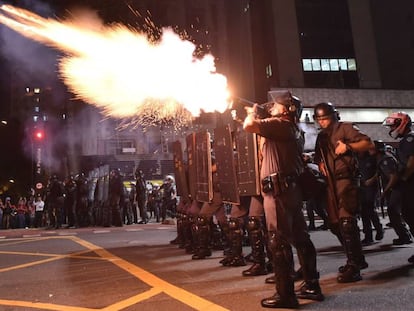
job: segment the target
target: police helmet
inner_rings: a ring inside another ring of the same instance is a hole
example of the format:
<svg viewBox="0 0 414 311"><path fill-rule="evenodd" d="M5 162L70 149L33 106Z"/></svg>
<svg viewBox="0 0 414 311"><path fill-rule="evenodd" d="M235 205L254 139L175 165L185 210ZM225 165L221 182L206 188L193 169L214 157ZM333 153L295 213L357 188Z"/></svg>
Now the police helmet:
<svg viewBox="0 0 414 311"><path fill-rule="evenodd" d="M164 182L169 183L174 183L175 181L174 177L171 175L166 175L164 179Z"/></svg>
<svg viewBox="0 0 414 311"><path fill-rule="evenodd" d="M274 105L273 104L277 103L283 105L287 107L288 115L289 115L299 120L301 116L303 110L303 106L300 99L296 96L292 95L290 91L285 90L281 90L279 91L273 91L269 93L270 97L271 97L272 101L266 104L267 108L269 108Z"/></svg>
<svg viewBox="0 0 414 311"><path fill-rule="evenodd" d="M382 125L390 128L389 134L392 138L396 138L401 137L403 136L407 128L411 128L412 124L412 122L410 116L406 113L401 111L399 112L394 112L389 115L383 122Z"/></svg>
<svg viewBox="0 0 414 311"><path fill-rule="evenodd" d="M328 117L332 118L333 121L338 121L340 120L339 113L331 102L323 102L318 104L314 107L314 111L313 118L315 122L319 119L323 118Z"/></svg>

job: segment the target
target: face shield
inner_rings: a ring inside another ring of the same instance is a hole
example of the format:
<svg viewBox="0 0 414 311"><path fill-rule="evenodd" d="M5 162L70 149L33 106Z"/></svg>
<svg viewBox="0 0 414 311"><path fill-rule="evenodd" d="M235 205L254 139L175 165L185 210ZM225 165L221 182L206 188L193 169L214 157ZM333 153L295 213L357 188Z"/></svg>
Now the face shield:
<svg viewBox="0 0 414 311"><path fill-rule="evenodd" d="M395 139L402 137L403 137L407 127L411 127L411 118L406 113L402 112L396 112L394 113L393 113L389 116L383 121L382 125L389 128L389 136Z"/></svg>

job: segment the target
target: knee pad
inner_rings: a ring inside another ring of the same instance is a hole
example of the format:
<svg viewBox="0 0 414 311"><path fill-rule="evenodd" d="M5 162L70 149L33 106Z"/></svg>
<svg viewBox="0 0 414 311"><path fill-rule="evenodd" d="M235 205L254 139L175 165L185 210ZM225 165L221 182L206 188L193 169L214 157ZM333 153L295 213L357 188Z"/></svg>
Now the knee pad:
<svg viewBox="0 0 414 311"><path fill-rule="evenodd" d="M261 220L259 217L252 216L250 217L249 218L247 224L247 229L250 233L250 231L258 230L262 229L262 225Z"/></svg>
<svg viewBox="0 0 414 311"><path fill-rule="evenodd" d="M280 250L289 249L291 248L290 244L280 233L276 232L272 232L270 233L269 234L269 245L270 249L275 250Z"/></svg>
<svg viewBox="0 0 414 311"><path fill-rule="evenodd" d="M209 217L205 216L198 216L196 221L198 226L206 226L210 225L210 221Z"/></svg>
<svg viewBox="0 0 414 311"><path fill-rule="evenodd" d="M238 218L230 218L229 222L228 220L229 229L232 230L236 230L240 229L240 222Z"/></svg>

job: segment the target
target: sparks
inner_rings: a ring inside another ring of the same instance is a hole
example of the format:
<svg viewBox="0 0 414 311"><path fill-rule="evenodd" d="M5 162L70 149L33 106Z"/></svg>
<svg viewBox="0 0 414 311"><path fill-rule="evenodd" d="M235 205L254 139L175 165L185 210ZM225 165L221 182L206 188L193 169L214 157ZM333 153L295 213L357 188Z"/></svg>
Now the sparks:
<svg viewBox="0 0 414 311"><path fill-rule="evenodd" d="M194 56L196 48L195 44L182 38L170 28L162 29L161 39L153 43L146 34L121 24L106 26L85 27L85 22L70 20L60 21L53 19L46 19L31 12L8 5L1 5L0 22L27 37L64 52L65 56L59 60L59 75L70 91L79 99L96 106L108 117L127 118L140 122L156 122L162 120L186 120L199 115L201 111L210 112L216 111L223 112L228 108L229 94L226 77L216 72L215 59L210 53L198 59Z"/></svg>

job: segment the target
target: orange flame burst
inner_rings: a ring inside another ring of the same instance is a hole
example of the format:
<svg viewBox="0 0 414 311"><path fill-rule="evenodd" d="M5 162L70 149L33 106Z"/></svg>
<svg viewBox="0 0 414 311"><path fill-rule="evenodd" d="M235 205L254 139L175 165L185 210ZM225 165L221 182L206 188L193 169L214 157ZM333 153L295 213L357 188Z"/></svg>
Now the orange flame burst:
<svg viewBox="0 0 414 311"><path fill-rule="evenodd" d="M54 19L46 19L31 12L8 5L1 5L0 22L27 37L66 52L59 62L59 74L65 84L76 97L101 109L107 116L119 118L129 118L144 122L156 122L162 120L176 120L180 122L186 119L198 116L201 110L208 112L227 110L229 97L226 77L216 72L214 57L210 53L201 58L194 58L195 45L191 42L182 39L172 29L164 28L160 41L150 42L145 34L120 24L92 28L78 22L66 20L61 22Z"/></svg>

